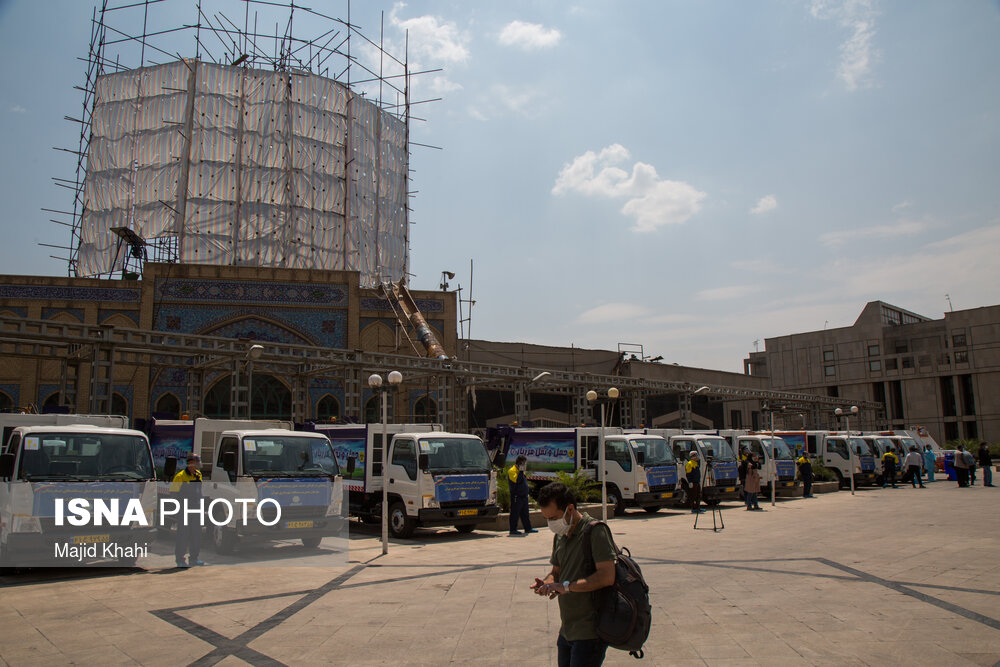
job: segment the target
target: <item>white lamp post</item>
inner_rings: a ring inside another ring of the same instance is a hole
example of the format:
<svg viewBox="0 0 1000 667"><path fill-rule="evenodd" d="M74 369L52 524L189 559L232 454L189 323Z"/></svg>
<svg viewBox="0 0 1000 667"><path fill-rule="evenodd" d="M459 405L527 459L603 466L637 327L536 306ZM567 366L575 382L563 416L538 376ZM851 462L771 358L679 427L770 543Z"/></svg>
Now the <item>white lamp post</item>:
<svg viewBox="0 0 1000 667"><path fill-rule="evenodd" d="M599 475L601 487L602 501L602 521L607 522L607 507L605 449L605 433L606 405L619 397L619 389L612 387L607 390L607 399L600 399L601 411L601 425L599 439ZM598 393L592 390L587 392L586 397L591 404L598 402Z"/></svg>
<svg viewBox="0 0 1000 667"><path fill-rule="evenodd" d="M388 502L387 452L389 444L387 438L387 393L395 389L402 381L402 374L397 371L391 371L388 375L389 386L383 386L383 381L381 376L377 374L372 374L367 381L372 391L381 395L382 427L382 438L381 461L382 483L381 523L382 527L382 555L388 554L388 521L389 517Z"/></svg>
<svg viewBox="0 0 1000 667"><path fill-rule="evenodd" d="M855 494L854 472L855 468L854 459L854 452L851 443L851 434L848 415L846 415L842 408L835 408L835 415L844 417L847 434L847 447L849 455L850 480L851 494ZM858 406L851 406L850 411L851 414L858 414L859 410Z"/></svg>

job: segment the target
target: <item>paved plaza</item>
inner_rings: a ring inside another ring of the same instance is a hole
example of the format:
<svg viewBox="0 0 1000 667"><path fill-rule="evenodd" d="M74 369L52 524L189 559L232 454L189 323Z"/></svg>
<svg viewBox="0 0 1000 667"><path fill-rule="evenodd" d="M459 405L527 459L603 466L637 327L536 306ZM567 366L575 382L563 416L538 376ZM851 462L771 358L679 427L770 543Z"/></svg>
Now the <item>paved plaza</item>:
<svg viewBox="0 0 1000 667"><path fill-rule="evenodd" d="M288 548L279 565L244 567L218 565L188 570L39 570L0 578L0 662L12 665L102 664L341 665L555 665L555 640L559 625L557 604L531 594L529 583L546 572L552 535L545 531L519 538L491 532L419 531L413 540L392 541L389 556L381 557L379 528L351 523L349 562L334 568L295 566L303 550ZM997 665L1000 658L1000 488L958 489L953 482L936 482L925 489L861 490L765 504L766 512L746 512L734 503L723 510L724 531L693 530L691 514L633 512L611 523L616 541L632 550L652 587L653 625L643 665ZM626 653L609 650L607 664L634 664ZM705 513L698 524L711 527L712 515Z"/></svg>

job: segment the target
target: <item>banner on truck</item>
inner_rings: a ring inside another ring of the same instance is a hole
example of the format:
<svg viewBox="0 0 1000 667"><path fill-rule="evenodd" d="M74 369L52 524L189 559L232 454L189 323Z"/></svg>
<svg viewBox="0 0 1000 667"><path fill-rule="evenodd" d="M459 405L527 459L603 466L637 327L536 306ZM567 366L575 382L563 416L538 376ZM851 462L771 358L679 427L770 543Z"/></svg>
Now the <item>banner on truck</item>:
<svg viewBox="0 0 1000 667"><path fill-rule="evenodd" d="M158 472L162 472L166 458L173 457L182 463L193 449L194 428L193 424L160 425L156 423L149 438L155 466Z"/></svg>
<svg viewBox="0 0 1000 667"><path fill-rule="evenodd" d="M487 475L445 475L443 476L435 476L434 480L435 486L435 499L439 502L487 500L489 493L489 479Z"/></svg>
<svg viewBox="0 0 1000 667"><path fill-rule="evenodd" d="M575 438L557 440L553 439L524 441L516 441L510 445L507 458L507 464L511 466L519 455L525 456L528 462L528 474L544 472L553 473L562 471L572 474L576 466Z"/></svg>

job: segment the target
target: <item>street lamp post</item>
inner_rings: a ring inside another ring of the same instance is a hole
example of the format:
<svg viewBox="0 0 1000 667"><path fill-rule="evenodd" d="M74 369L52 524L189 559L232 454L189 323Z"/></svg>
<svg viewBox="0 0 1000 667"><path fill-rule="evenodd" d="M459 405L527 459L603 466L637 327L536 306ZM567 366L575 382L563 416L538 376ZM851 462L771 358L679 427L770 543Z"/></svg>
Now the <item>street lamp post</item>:
<svg viewBox="0 0 1000 667"><path fill-rule="evenodd" d="M551 372L547 371L542 371L535 376L529 381L527 391L527 408L528 412L527 416L527 420L533 423L531 412L531 385L536 383L543 379L551 376Z"/></svg>
<svg viewBox="0 0 1000 667"><path fill-rule="evenodd" d="M246 363L247 381L247 419L252 419L252 397L253 371L254 361L262 355L264 349L262 345L258 344L253 344L248 349L245 359Z"/></svg>
<svg viewBox="0 0 1000 667"><path fill-rule="evenodd" d="M849 455L849 470L851 493L853 496L855 493L855 487L854 474L855 468L853 448L851 442L851 434L848 415L844 413L843 409L839 407L835 409L835 415L844 417L845 426L847 433L847 447ZM858 406L851 406L850 413L857 415L859 411Z"/></svg>
<svg viewBox="0 0 1000 667"><path fill-rule="evenodd" d="M586 397L588 401L592 404L600 402L601 408L601 423L598 446L599 448L599 475L601 487L602 503L602 521L607 522L607 503L605 441L606 405L619 397L619 389L612 387L607 390L607 399L603 398L599 400L597 392L592 390L587 392Z"/></svg>
<svg viewBox="0 0 1000 667"><path fill-rule="evenodd" d="M382 555L388 554L388 525L389 514L388 509L387 452L388 448L387 431L387 393L397 387L402 381L402 374L397 371L391 371L388 375L389 386L384 386L382 378L379 374L372 374L368 380L369 386L373 392L381 395L382 428L381 467L382 481L381 524L382 532Z"/></svg>

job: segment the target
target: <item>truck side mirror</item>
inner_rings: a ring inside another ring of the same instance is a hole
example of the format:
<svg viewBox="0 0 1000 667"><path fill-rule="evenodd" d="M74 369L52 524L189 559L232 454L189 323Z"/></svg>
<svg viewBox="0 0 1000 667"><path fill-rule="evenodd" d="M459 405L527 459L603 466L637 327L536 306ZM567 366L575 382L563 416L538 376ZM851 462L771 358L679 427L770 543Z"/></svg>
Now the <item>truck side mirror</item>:
<svg viewBox="0 0 1000 667"><path fill-rule="evenodd" d="M346 471L348 475L352 475L356 467L356 457L348 457L346 467Z"/></svg>
<svg viewBox="0 0 1000 667"><path fill-rule="evenodd" d="M225 471L230 472L235 472L237 467L236 452L231 451L223 452L222 459L222 466Z"/></svg>
<svg viewBox="0 0 1000 667"><path fill-rule="evenodd" d="M176 473L178 460L176 457L166 457L164 463L163 474L165 481L172 481Z"/></svg>
<svg viewBox="0 0 1000 667"><path fill-rule="evenodd" d="M0 478L11 479L14 474L14 469L15 457L13 453L5 453L0 456Z"/></svg>
<svg viewBox="0 0 1000 667"><path fill-rule="evenodd" d="M641 451L635 451L636 460L638 465L644 465L645 461L645 452Z"/></svg>
<svg viewBox="0 0 1000 667"><path fill-rule="evenodd" d="M418 454L418 466L421 471L426 471L429 467L429 455L425 453Z"/></svg>

